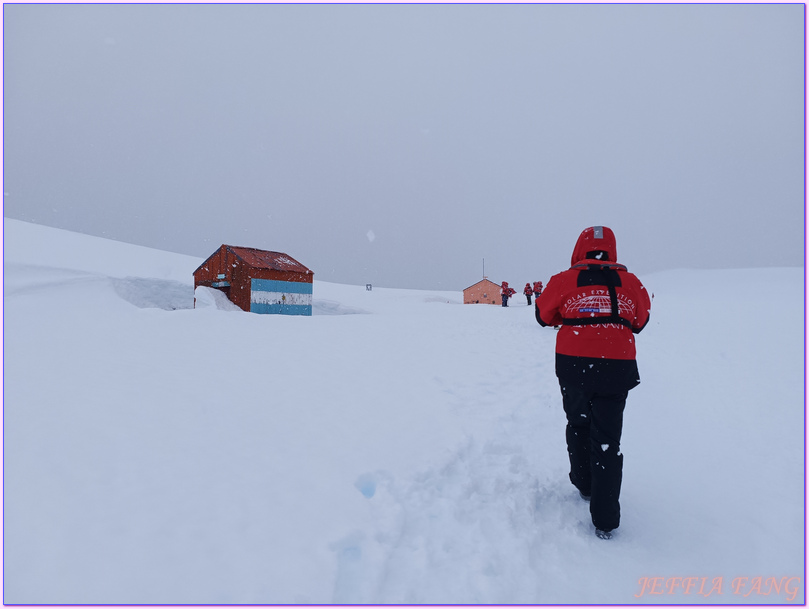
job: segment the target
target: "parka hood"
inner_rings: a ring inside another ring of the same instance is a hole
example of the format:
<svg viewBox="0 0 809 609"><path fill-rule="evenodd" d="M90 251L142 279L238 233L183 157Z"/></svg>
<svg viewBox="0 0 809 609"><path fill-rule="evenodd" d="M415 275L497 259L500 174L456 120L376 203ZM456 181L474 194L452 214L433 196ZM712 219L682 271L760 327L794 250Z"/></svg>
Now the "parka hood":
<svg viewBox="0 0 809 609"><path fill-rule="evenodd" d="M617 262L617 252L615 236L613 232L610 228L603 226L594 226L586 229L581 233L576 243L571 260L571 266L575 265L585 260L594 260L602 262Z"/></svg>

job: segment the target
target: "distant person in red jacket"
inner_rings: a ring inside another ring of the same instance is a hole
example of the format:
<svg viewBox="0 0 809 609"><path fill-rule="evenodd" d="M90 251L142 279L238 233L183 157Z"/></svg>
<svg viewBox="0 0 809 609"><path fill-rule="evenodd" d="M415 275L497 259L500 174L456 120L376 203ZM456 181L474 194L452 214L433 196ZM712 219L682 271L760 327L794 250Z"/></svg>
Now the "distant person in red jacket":
<svg viewBox="0 0 809 609"><path fill-rule="evenodd" d="M525 287L524 288L524 292L523 292L527 299L527 304L529 307L532 303L532 299L533 289L530 283L526 283Z"/></svg>
<svg viewBox="0 0 809 609"><path fill-rule="evenodd" d="M508 307L508 299L513 296L516 292L514 289L509 287L508 282L503 281L501 285L501 289L502 305L504 307Z"/></svg>
<svg viewBox="0 0 809 609"><path fill-rule="evenodd" d="M543 288L543 283L539 281L533 283L533 291L536 298L538 298L541 293Z"/></svg>
<svg viewBox="0 0 809 609"><path fill-rule="evenodd" d="M570 463L570 480L584 498L590 501L591 517L599 538L609 539L620 522L620 494L623 458L620 448L623 414L628 392L640 383L636 361L635 336L648 324L651 303L648 293L637 277L617 262L615 238L611 228L596 226L585 229L578 238L571 261L571 268L553 276L536 302L536 318L541 326L561 326L556 339L556 374L559 380L567 420L566 437Z"/></svg>

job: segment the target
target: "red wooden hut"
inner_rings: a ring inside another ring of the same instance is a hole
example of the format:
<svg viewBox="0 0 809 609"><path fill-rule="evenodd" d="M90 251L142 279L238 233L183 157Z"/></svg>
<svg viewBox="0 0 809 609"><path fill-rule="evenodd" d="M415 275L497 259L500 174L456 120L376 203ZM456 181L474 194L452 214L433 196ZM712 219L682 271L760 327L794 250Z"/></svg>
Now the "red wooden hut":
<svg viewBox="0 0 809 609"><path fill-rule="evenodd" d="M230 246L224 244L194 271L194 287L204 286L216 288L224 292L233 303L248 312L296 315L312 315L312 303L313 272L287 254L244 247Z"/></svg>
<svg viewBox="0 0 809 609"><path fill-rule="evenodd" d="M476 304L480 303L489 304L499 304L501 301L501 290L500 286L485 278L477 283L463 290L464 304Z"/></svg>

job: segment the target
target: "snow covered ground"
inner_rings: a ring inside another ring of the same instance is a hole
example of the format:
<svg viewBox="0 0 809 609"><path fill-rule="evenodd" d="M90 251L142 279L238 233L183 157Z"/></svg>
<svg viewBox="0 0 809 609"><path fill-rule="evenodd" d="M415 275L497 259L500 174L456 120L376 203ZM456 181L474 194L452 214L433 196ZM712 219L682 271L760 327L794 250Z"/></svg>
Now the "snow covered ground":
<svg viewBox="0 0 809 609"><path fill-rule="evenodd" d="M773 603L802 604L805 598L804 451L804 296L802 268L708 271L678 270L640 277L655 296L650 324L637 340L642 384L630 393L625 420L622 525L610 542L595 538L587 507L567 480L563 411L553 368L554 330L540 328L520 296L508 307L461 304L462 293L374 289L315 281L313 317L262 316L233 310L203 289L194 308L192 273L202 260L4 219L4 602L100 604L506 603ZM500 277L517 285L548 277Z"/></svg>

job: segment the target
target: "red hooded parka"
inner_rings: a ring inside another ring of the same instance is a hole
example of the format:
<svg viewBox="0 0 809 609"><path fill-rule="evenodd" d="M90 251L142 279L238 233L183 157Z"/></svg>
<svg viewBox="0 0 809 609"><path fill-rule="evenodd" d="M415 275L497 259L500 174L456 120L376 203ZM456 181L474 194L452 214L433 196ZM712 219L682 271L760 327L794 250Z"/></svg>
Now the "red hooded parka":
<svg viewBox="0 0 809 609"><path fill-rule="evenodd" d="M617 262L617 250L614 233L607 227L597 226L585 229L578 238L571 260L571 268L552 277L536 301L536 319L542 326L561 326L556 341L557 376L574 380L595 389L622 391L630 389L639 383L636 362L635 335L643 329L649 320L651 303L648 293L637 277Z"/></svg>

